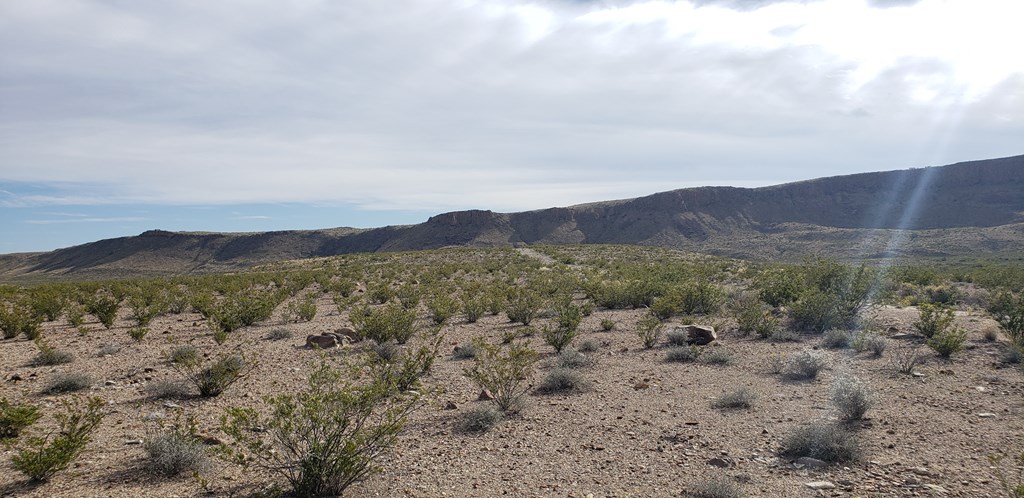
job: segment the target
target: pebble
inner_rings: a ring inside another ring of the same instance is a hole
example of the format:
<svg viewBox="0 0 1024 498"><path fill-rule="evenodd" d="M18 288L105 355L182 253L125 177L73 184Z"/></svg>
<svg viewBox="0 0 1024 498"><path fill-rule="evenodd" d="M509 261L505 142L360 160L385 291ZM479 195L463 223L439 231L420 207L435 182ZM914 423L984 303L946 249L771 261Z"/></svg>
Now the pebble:
<svg viewBox="0 0 1024 498"><path fill-rule="evenodd" d="M996 414L995 413L987 412L981 412L983 413L978 413L977 416L981 418L995 418Z"/></svg>
<svg viewBox="0 0 1024 498"><path fill-rule="evenodd" d="M836 486L832 482L826 481L815 481L811 482L805 483L805 486L811 489L818 490L834 489Z"/></svg>
<svg viewBox="0 0 1024 498"><path fill-rule="evenodd" d="M143 439L132 439L130 440L126 440L124 444L127 445L138 445L143 443Z"/></svg>
<svg viewBox="0 0 1024 498"><path fill-rule="evenodd" d="M182 406L172 402L168 401L162 405L166 408L174 409L178 409L182 408Z"/></svg>

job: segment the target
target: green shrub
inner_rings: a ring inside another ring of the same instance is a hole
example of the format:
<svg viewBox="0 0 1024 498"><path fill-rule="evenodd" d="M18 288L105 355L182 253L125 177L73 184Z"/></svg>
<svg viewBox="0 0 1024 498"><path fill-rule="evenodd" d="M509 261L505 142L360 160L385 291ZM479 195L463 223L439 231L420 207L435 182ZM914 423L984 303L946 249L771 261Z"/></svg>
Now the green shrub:
<svg viewBox="0 0 1024 498"><path fill-rule="evenodd" d="M967 335L967 330L957 327L953 327L945 330L934 335L927 341L927 345L943 357L949 357L953 354L962 350L966 341Z"/></svg>
<svg viewBox="0 0 1024 498"><path fill-rule="evenodd" d="M402 394L387 378L366 375L373 371L354 365L345 373L323 362L312 370L306 390L297 394L282 394L264 399L270 415L262 415L260 409L228 407L220 428L236 440L240 449L232 450L239 463L258 466L287 480L295 496L313 496L342 495L348 487L375 471L374 463L396 442L409 414L420 404L418 395L411 392ZM253 427L261 427L262 431L254 432Z"/></svg>
<svg viewBox="0 0 1024 498"><path fill-rule="evenodd" d="M1009 338L1013 344L1020 348L1024 348L1024 293L1021 293L1015 300L1011 293L1005 291L998 294L993 300L988 309L989 312L998 323L1003 331Z"/></svg>
<svg viewBox="0 0 1024 498"><path fill-rule="evenodd" d="M915 329L927 338L931 338L937 334L941 334L954 324L955 316L954 310L940 305L926 304L919 305L919 319L912 325Z"/></svg>
<svg viewBox="0 0 1024 498"><path fill-rule="evenodd" d="M575 338L577 334L576 329L565 329L560 326L552 328L544 325L541 332L545 343L553 347L557 353L561 353L565 347L569 345Z"/></svg>
<svg viewBox="0 0 1024 498"><path fill-rule="evenodd" d="M491 405L484 405L472 407L461 415L457 425L457 430L464 433L482 433L489 430L500 422L504 417L503 413Z"/></svg>
<svg viewBox="0 0 1024 498"><path fill-rule="evenodd" d="M668 362L683 363L694 362L701 356L702 350L696 346L681 346L679 347L673 347L669 348L666 354L666 361Z"/></svg>
<svg viewBox="0 0 1024 498"><path fill-rule="evenodd" d="M394 347L389 353L393 358L389 361L379 362L372 365L375 376L385 380L401 392L412 390L419 386L419 379L430 371L443 338L436 330L432 334L427 336L424 341L424 345L413 351L403 351L391 342ZM382 354L378 351L378 357Z"/></svg>
<svg viewBox="0 0 1024 498"><path fill-rule="evenodd" d="M396 296L397 292L389 285L385 283L370 286L367 292L367 297L372 304L384 304L386 303Z"/></svg>
<svg viewBox="0 0 1024 498"><path fill-rule="evenodd" d="M126 303L128 308L129 318L134 321L137 326L141 328L147 327L154 318L167 311L168 304L156 288L149 288L145 290L138 290L127 298Z"/></svg>
<svg viewBox="0 0 1024 498"><path fill-rule="evenodd" d="M494 402L502 412L509 413L517 410L519 401L528 388L528 381L533 371L538 358L536 352L523 344L512 344L504 354L500 347L476 340L479 350L472 367L463 370L463 374L483 389L489 391L494 398Z"/></svg>
<svg viewBox="0 0 1024 498"><path fill-rule="evenodd" d="M452 355L454 359L471 359L475 358L479 351L478 342L474 341L471 341L455 347Z"/></svg>
<svg viewBox="0 0 1024 498"><path fill-rule="evenodd" d="M66 352L57 350L53 348L40 338L34 342L39 350L36 356L32 359L31 364L37 366L50 366L69 363L73 361L73 354Z"/></svg>
<svg viewBox="0 0 1024 498"><path fill-rule="evenodd" d="M660 338L664 328L664 324L656 317L652 315L647 315L639 320L637 324L637 334L641 341L644 348L650 349L656 345Z"/></svg>
<svg viewBox="0 0 1024 498"><path fill-rule="evenodd" d="M749 294L741 296L732 306L733 316L737 323L737 328L741 333L748 334L752 332L757 333L760 337L765 338L769 337L774 330L778 327L778 321L758 298Z"/></svg>
<svg viewBox="0 0 1024 498"><path fill-rule="evenodd" d="M350 317L356 332L363 338L373 340L380 344L393 340L400 344L405 344L416 332L415 322L416 318L416 310L407 310L397 304L392 303L373 309L364 307L352 310Z"/></svg>
<svg viewBox="0 0 1024 498"><path fill-rule="evenodd" d="M791 458L809 457L831 463L839 463L859 460L861 451L859 445L854 434L837 425L824 422L817 422L797 428L783 439L781 454Z"/></svg>
<svg viewBox="0 0 1024 498"><path fill-rule="evenodd" d="M12 404L5 398L0 398L0 442L18 437L21 431L35 423L42 415L39 411L38 407L28 404Z"/></svg>
<svg viewBox="0 0 1024 498"><path fill-rule="evenodd" d="M77 303L71 303L66 309L66 317L69 326L76 328L81 328L85 322L84 315L85 317L85 311L84 307Z"/></svg>
<svg viewBox="0 0 1024 498"><path fill-rule="evenodd" d="M515 288L508 294L506 313L510 321L528 325L537 316L541 304L541 300L536 294L529 290L521 288Z"/></svg>
<svg viewBox="0 0 1024 498"><path fill-rule="evenodd" d="M600 323L601 329L606 332L612 331L615 327L615 322L609 319L602 319Z"/></svg>
<svg viewBox="0 0 1024 498"><path fill-rule="evenodd" d="M746 387L742 387L732 391L725 393L711 402L711 407L719 409L748 409L752 407L757 398L757 393L751 389Z"/></svg>
<svg viewBox="0 0 1024 498"><path fill-rule="evenodd" d="M120 304L116 298L108 296L101 296L91 299L86 305L86 311L96 317L103 325L106 329L110 329L115 321Z"/></svg>
<svg viewBox="0 0 1024 498"><path fill-rule="evenodd" d="M185 363L176 363L172 364L175 370L198 389L201 396L206 397L213 397L218 396L231 385L240 379L255 366L253 362L238 354L228 354L220 356L208 364L204 365L197 361Z"/></svg>
<svg viewBox="0 0 1024 498"><path fill-rule="evenodd" d="M459 302L448 294L444 293L440 293L434 295L426 304L427 309L434 324L439 325L443 324L458 312L459 308Z"/></svg>
<svg viewBox="0 0 1024 498"><path fill-rule="evenodd" d="M648 307L652 305L659 291L650 280L616 280L614 281L602 281L589 284L587 290L588 294L598 306L610 309L619 309Z"/></svg>
<svg viewBox="0 0 1024 498"><path fill-rule="evenodd" d="M416 309L420 303L422 298L422 292L418 286L410 284L406 284L399 287L396 293L399 303L406 309Z"/></svg>
<svg viewBox="0 0 1024 498"><path fill-rule="evenodd" d="M475 323L482 317L487 310L485 299L476 296L472 297L468 296L463 296L462 301L462 311L466 319L467 323Z"/></svg>
<svg viewBox="0 0 1024 498"><path fill-rule="evenodd" d="M724 298L724 292L720 287L705 280L697 280L685 284L672 290L669 294L677 296L680 311L685 314L694 314L705 315L717 312L720 308Z"/></svg>
<svg viewBox="0 0 1024 498"><path fill-rule="evenodd" d="M205 443L199 439L197 425L192 417L183 422L179 419L171 426L147 437L143 447L147 455L146 466L151 470L161 475L169 477L177 476L187 471L202 473L210 468L210 461Z"/></svg>
<svg viewBox="0 0 1024 498"><path fill-rule="evenodd" d="M758 290L760 300L774 307L784 306L796 301L804 291L805 286L804 279L797 271L783 268L773 268L764 271L756 278L755 286Z"/></svg>
<svg viewBox="0 0 1024 498"><path fill-rule="evenodd" d="M556 368L548 373L538 386L537 391L542 394L552 394L581 392L589 390L591 383L580 374L574 370L561 368Z"/></svg>
<svg viewBox="0 0 1024 498"><path fill-rule="evenodd" d="M145 336L149 332L148 328L140 326L131 327L128 332L130 337L137 342L141 342Z"/></svg>
<svg viewBox="0 0 1024 498"><path fill-rule="evenodd" d="M285 315L289 321L300 322L308 322L314 319L318 309L313 295L300 300L294 300L289 303L285 311Z"/></svg>
<svg viewBox="0 0 1024 498"><path fill-rule="evenodd" d="M88 375L81 373L59 373L44 387L43 392L47 394L56 394L80 391L86 389L92 385L92 379Z"/></svg>
<svg viewBox="0 0 1024 498"><path fill-rule="evenodd" d="M67 300L62 289L52 286L47 285L34 288L28 293L29 305L31 312L34 316L43 318L47 321L56 321L67 304Z"/></svg>
<svg viewBox="0 0 1024 498"><path fill-rule="evenodd" d="M797 380L806 380L815 379L822 370L828 366L828 359L826 355L817 351L809 350L803 350L790 357L783 372L784 376L790 379Z"/></svg>
<svg viewBox="0 0 1024 498"><path fill-rule="evenodd" d="M826 260L817 260L807 264L805 271L806 289L792 305L790 312L794 327L800 330L823 331L836 328L853 328L860 312L866 304L874 275L864 266L855 269L834 261Z"/></svg>
<svg viewBox="0 0 1024 498"><path fill-rule="evenodd" d="M862 419L864 415L874 402L873 397L866 383L853 375L840 375L834 379L830 389L830 400L839 413L842 420L851 421Z"/></svg>
<svg viewBox="0 0 1024 498"><path fill-rule="evenodd" d="M172 348L168 355L168 361L172 363L182 364L191 363L197 363L200 359L200 354L198 349L194 346L189 344L190 345L183 345Z"/></svg>
<svg viewBox="0 0 1024 498"><path fill-rule="evenodd" d="M103 419L102 408L105 402L98 398L89 398L84 405L64 401L64 412L54 415L58 422L59 430L55 435L29 437L18 449L11 461L14 468L34 481L45 481L60 471L68 467L82 452Z"/></svg>
<svg viewBox="0 0 1024 498"><path fill-rule="evenodd" d="M13 303L10 308L5 307L0 303L0 329L2 329L4 339L11 339L16 337L20 334L24 334L29 340L35 340L40 336L41 330L40 326L42 318L33 314L28 308L18 303Z"/></svg>

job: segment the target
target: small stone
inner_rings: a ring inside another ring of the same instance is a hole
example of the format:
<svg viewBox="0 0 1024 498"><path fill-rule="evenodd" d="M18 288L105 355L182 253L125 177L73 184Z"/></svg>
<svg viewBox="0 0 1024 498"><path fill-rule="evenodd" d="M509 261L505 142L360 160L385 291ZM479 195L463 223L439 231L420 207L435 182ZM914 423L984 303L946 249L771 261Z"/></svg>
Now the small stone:
<svg viewBox="0 0 1024 498"><path fill-rule="evenodd" d="M920 372L914 372L912 373L913 377L919 377L917 378L925 377L925 374L924 374Z"/></svg>
<svg viewBox="0 0 1024 498"><path fill-rule="evenodd" d="M445 410L455 410L458 408L457 404L453 401L448 401L444 407Z"/></svg>
<svg viewBox="0 0 1024 498"><path fill-rule="evenodd" d="M168 401L163 403L164 408L176 409L180 409L183 407L182 406L172 402Z"/></svg>
<svg viewBox="0 0 1024 498"><path fill-rule="evenodd" d="M712 458L707 461L708 465L719 468L729 468L735 465L730 459L726 458Z"/></svg>
<svg viewBox="0 0 1024 498"><path fill-rule="evenodd" d="M834 489L836 486L832 482L826 481L816 481L814 482L805 483L805 486L811 489L818 490Z"/></svg>
<svg viewBox="0 0 1024 498"><path fill-rule="evenodd" d="M16 382L24 380L19 374L15 373L7 380L10 382Z"/></svg>
<svg viewBox="0 0 1024 498"><path fill-rule="evenodd" d="M106 380L104 383L105 386L113 386L117 385L117 382L112 380Z"/></svg>
<svg viewBox="0 0 1024 498"><path fill-rule="evenodd" d="M927 468L923 467L916 467L912 469L912 473L922 476L929 476L931 473Z"/></svg>
<svg viewBox="0 0 1024 498"><path fill-rule="evenodd" d="M817 459L809 457L802 457L797 459L795 463L801 465L805 467L815 469L829 466L827 462Z"/></svg>
<svg viewBox="0 0 1024 498"><path fill-rule="evenodd" d="M977 416L981 418L995 418L996 414L995 413L987 412L981 412L983 413L978 413Z"/></svg>
<svg viewBox="0 0 1024 498"><path fill-rule="evenodd" d="M647 382L641 381L639 382L638 382L633 386L634 390L641 390L648 389L650 386Z"/></svg>
<svg viewBox="0 0 1024 498"><path fill-rule="evenodd" d="M143 443L143 439L132 439L130 440L126 440L124 444L127 445L139 445Z"/></svg>
<svg viewBox="0 0 1024 498"><path fill-rule="evenodd" d="M493 394L488 390L487 389L483 389L480 393L478 397L478 400L483 401L493 400L494 398Z"/></svg>
<svg viewBox="0 0 1024 498"><path fill-rule="evenodd" d="M204 434L200 434L196 436L200 441L207 445L215 446L216 445L222 445L224 442L215 436Z"/></svg>

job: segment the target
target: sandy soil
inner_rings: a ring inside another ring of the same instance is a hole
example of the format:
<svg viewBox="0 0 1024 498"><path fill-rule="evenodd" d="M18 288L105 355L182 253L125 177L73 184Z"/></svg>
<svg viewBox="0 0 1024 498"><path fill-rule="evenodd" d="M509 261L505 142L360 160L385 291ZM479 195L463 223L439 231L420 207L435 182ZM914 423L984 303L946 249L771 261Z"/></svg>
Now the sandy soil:
<svg viewBox="0 0 1024 498"><path fill-rule="evenodd" d="M593 355L598 364L581 372L594 384L590 391L573 395L528 395L528 405L521 417L505 421L483 435L463 435L454 429L460 413L476 404L479 391L461 372L470 360L453 360L451 348L479 335L496 342L510 325L504 316L488 316L474 324L455 322L445 326L445 347L425 383L437 389L427 405L414 414L394 450L381 461L382 471L350 489L352 496L680 496L703 480L723 476L736 481L748 496L998 496L998 481L985 456L1024 452L1024 376L1019 369L1003 368L996 360L1004 345L985 341L981 331L995 324L978 314L961 312L957 322L971 330L967 350L943 362L926 349L929 360L914 377L894 373L888 353L880 359L846 350L828 350L832 366L815 381L793 382L767 372L767 358L817 346L818 337L806 336L802 342L775 344L728 332L708 348L728 349L735 361L729 366L665 363L665 345L643 350L634 330L640 311L599 311L584 319L577 343L590 339L603 344ZM41 486L29 487L22 476L8 467L13 450L3 449L0 495L90 497L246 496L271 484L272 477L218 460L202 482L192 477L161 479L144 469L144 450L137 442L159 428L158 416L170 421L177 409L198 417L203 433L226 439L216 428L219 416L227 406L258 406L263 395L301 388L317 353L301 347L307 334L328 331L348 324L325 296L312 323L284 323L277 315L268 322L236 332L223 347L215 344L199 314L158 317L141 345L128 338L128 322L122 318L111 331L95 323L84 338L62 323L45 323L45 336L52 346L75 354L74 363L52 367L29 367L36 346L22 338L0 342L0 396L35 403L52 413L63 396L40 395L41 387L61 371L87 372L95 379L88 394L103 397L109 409L97 436L74 466ZM850 372L869 382L879 402L855 428L866 455L859 463L811 471L776 455L783 436L802 424L836 416L828 400L829 381L840 372ZM146 383L180 378L165 358L174 345L192 343L208 354L240 346L260 359L258 368L218 398L174 401L180 408L146 397ZM891 338L890 351L902 343L922 343L909 328L917 313L912 309L878 309L875 321ZM761 394L750 410L726 411L710 408L711 399L744 385ZM535 383L551 368L552 349L535 336L530 343L543 354ZM278 327L294 332L292 339L271 342L264 337ZM103 343L119 343L123 348L113 356L96 356ZM836 488L814 492L804 483L829 480ZM599 331L602 318L618 323L612 332ZM708 463L717 457L729 467L721 468Z"/></svg>

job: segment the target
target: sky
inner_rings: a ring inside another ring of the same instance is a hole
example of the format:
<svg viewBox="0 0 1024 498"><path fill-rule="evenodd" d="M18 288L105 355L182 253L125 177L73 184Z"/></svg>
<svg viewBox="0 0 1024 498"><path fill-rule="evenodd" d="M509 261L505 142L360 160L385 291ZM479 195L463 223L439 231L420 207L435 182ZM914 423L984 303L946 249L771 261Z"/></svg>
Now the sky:
<svg viewBox="0 0 1024 498"><path fill-rule="evenodd" d="M47 250L154 229L193 231L256 231L418 223L437 213L470 208L508 212L640 196L679 188L708 185L753 187L834 175L937 165L1024 154L1024 29L1024 3L1017 0L697 0L343 0L248 1L0 0L0 253Z"/></svg>

